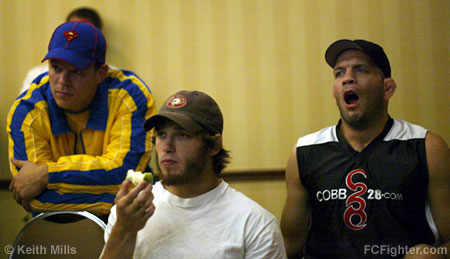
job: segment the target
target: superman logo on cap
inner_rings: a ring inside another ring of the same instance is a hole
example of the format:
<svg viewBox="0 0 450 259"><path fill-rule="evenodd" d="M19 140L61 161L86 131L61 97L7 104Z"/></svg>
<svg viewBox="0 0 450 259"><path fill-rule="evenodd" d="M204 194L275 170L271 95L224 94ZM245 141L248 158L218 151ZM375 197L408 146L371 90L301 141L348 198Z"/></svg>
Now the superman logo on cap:
<svg viewBox="0 0 450 259"><path fill-rule="evenodd" d="M69 42L79 36L80 35L76 32L72 31L66 31L65 33L64 31L64 36L65 36L67 41Z"/></svg>

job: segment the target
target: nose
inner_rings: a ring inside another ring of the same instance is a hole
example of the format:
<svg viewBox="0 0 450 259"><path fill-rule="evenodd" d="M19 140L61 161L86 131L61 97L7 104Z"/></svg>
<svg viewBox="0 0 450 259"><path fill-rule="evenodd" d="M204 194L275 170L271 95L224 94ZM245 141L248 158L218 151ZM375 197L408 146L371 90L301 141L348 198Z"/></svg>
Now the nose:
<svg viewBox="0 0 450 259"><path fill-rule="evenodd" d="M355 82L355 78L352 70L350 69L348 69L345 73L342 81L343 85L350 84L356 83Z"/></svg>
<svg viewBox="0 0 450 259"><path fill-rule="evenodd" d="M60 84L65 86L70 85L70 72L68 71L65 71L61 72L58 79L58 83L61 83Z"/></svg>
<svg viewBox="0 0 450 259"><path fill-rule="evenodd" d="M173 138L167 136L159 141L162 148L162 151L166 153L170 153L175 151L174 141Z"/></svg>

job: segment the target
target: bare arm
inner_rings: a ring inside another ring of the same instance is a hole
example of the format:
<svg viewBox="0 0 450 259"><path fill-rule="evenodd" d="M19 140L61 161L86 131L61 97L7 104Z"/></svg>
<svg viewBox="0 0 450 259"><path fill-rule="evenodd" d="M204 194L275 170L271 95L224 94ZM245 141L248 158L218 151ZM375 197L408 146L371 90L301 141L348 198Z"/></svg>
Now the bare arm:
<svg viewBox="0 0 450 259"><path fill-rule="evenodd" d="M132 190L128 191L131 184L127 179L122 184L116 198L116 204L117 220L112 230L104 249L102 258L132 258L133 256L136 243L137 234L145 225L147 221L153 214L155 210L153 203L152 185L148 184L144 181L139 184Z"/></svg>
<svg viewBox="0 0 450 259"><path fill-rule="evenodd" d="M442 241L441 247L446 247L448 256L450 248L450 202L449 198L450 182L450 150L446 143L440 136L430 132L428 132L425 140L429 179L428 196L434 221L438 228ZM405 258L446 258L446 254L425 254L424 248L428 248L431 246L424 244L415 245L415 254L406 254Z"/></svg>
<svg viewBox="0 0 450 259"><path fill-rule="evenodd" d="M294 146L291 152L288 162L286 172L287 198L284 207L281 220L281 229L284 237L287 253L289 258L299 258L302 254L305 243L309 230L310 205L309 204L307 191L300 182L296 153L296 146Z"/></svg>

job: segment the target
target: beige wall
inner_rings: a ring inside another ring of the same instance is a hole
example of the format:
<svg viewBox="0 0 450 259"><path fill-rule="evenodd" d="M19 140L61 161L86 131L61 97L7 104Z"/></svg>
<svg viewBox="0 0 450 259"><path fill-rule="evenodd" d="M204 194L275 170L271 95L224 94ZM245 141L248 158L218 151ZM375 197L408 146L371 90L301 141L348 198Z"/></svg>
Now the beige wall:
<svg viewBox="0 0 450 259"><path fill-rule="evenodd" d="M331 96L332 72L323 59L324 53L329 44L340 38L363 38L380 43L388 53L398 87L390 106L391 115L423 126L444 136L446 142L450 141L449 121L450 5L448 0L362 0L358 1L346 0L289 1L285 0L114 0L0 0L0 90L2 94L0 105L0 178L9 179L5 118L10 106L17 94L27 70L40 62L45 53L49 38L55 27L60 24L71 9L83 5L94 7L101 13L105 25L104 31L108 41L108 61L115 66L135 71L152 89L159 107L168 95L182 89L198 89L211 94L221 106L225 120L225 146L232 151L233 159L229 170L283 169L290 149L298 137L337 122L338 113ZM278 180L232 182L233 186L254 198L279 217L284 199L284 183Z"/></svg>

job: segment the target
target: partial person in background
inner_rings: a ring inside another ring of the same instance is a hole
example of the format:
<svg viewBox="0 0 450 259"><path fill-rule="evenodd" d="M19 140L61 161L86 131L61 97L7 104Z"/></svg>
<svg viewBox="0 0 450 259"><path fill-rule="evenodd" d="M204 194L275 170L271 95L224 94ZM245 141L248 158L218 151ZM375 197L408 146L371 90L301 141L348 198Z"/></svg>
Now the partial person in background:
<svg viewBox="0 0 450 259"><path fill-rule="evenodd" d="M94 9L86 7L82 7L76 9L69 13L66 19L66 22L75 21L79 21L86 20L92 24L100 30L102 30L103 26L102 20L100 16ZM36 66L29 70L23 82L20 92L21 93L28 89L34 79L41 74L48 71L48 64L44 63Z"/></svg>
<svg viewBox="0 0 450 259"><path fill-rule="evenodd" d="M116 198L116 205L112 208L105 234L106 243L103 258L234 258L271 258L278 259L287 258L282 235L276 217L252 200L229 186L219 175L229 161L228 151L223 148L222 134L223 130L223 117L218 105L211 97L204 93L196 91L180 91L167 99L157 115L150 118L145 124L146 131L155 128L155 146L157 154L157 163L160 168L160 181L153 186L143 181L130 190L131 184L128 180L124 181Z"/></svg>
<svg viewBox="0 0 450 259"><path fill-rule="evenodd" d="M89 22L67 22L56 28L49 43L48 52L42 61L49 60L49 72L38 76L28 90L20 95L13 104L7 118L7 130L9 141L10 168L13 176L10 186L14 199L28 211L41 212L60 210L73 210L88 211L104 218L109 214L116 194L129 169L144 171L148 163L151 152L151 133L144 130L143 125L146 119L153 115L156 111L152 94L144 82L131 71L110 69L105 62L106 50L106 41L101 31Z"/></svg>
<svg viewBox="0 0 450 259"><path fill-rule="evenodd" d="M448 253L450 234L450 163L450 149L440 136L421 127L389 116L388 103L396 88L396 84L391 75L390 63L383 49L377 44L363 40L339 40L330 45L325 54L326 61L333 69L334 78L333 96L340 111L341 117L337 125L300 138L292 150L286 169L287 197L282 216L281 225L289 257L294 258L380 258L400 257L413 258L432 258L445 258L444 250ZM431 246L441 246L439 251ZM432 250L435 254L426 254Z"/></svg>

